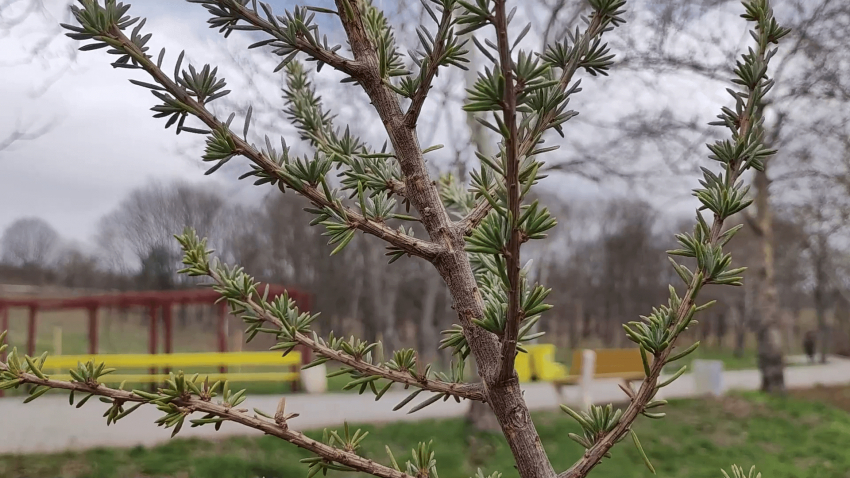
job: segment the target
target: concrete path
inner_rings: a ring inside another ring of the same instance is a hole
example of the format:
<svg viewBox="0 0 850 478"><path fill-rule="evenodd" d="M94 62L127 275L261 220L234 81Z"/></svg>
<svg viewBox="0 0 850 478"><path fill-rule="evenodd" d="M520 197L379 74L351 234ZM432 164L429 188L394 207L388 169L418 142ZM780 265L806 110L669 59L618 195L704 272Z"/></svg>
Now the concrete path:
<svg viewBox="0 0 850 478"><path fill-rule="evenodd" d="M102 415L108 406L93 399L79 410L68 405L67 394L50 393L29 404L23 404L21 397L0 398L0 453L25 453L48 452L99 447L130 447L140 445L149 446L168 441L171 432L155 426L154 422L161 414L153 407L144 407L107 428ZM291 426L301 430L340 426L344 420L354 423L382 423L463 416L469 405L465 402L459 404L452 400L434 404L412 415L406 413L419 399L415 400L402 411L391 412L392 407L405 397L406 392L388 392L379 403L372 396L351 394L287 395L287 411L301 413L300 417L293 420ZM796 366L786 368L786 382L790 388L808 388L819 384L834 385L850 383L850 360L836 358L826 365ZM545 383L531 383L524 386L526 400L531 410L553 410L561 403L576 404L581 400L577 386L565 387L563 397L558 397L553 386ZM723 390L751 390L758 389L760 378L757 370L725 371L723 377ZM179 436L211 438L233 435L255 435L259 433L241 426L225 423L218 433L210 426L196 428L184 427ZM599 380L592 385L591 391L595 403L621 402L625 396L614 380ZM694 379L687 374L663 390L665 398L681 398L694 396ZM245 408L257 408L272 414L280 397L260 395L247 398Z"/></svg>

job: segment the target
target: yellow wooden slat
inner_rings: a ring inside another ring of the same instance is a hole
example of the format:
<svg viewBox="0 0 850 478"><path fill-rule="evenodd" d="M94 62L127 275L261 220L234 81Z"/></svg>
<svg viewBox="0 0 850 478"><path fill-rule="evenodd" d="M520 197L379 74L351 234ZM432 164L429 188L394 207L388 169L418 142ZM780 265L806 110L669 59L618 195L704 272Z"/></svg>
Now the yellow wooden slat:
<svg viewBox="0 0 850 478"><path fill-rule="evenodd" d="M151 368L156 367L183 368L209 366L249 366L253 365L262 366L287 366L298 365L302 362L300 352L292 352L283 358L278 352L233 352L231 353L188 353L166 354L117 354L48 356L44 367L46 370L75 368L79 362L85 363L93 359L97 362L104 362L108 367L125 368Z"/></svg>
<svg viewBox="0 0 850 478"><path fill-rule="evenodd" d="M218 373L200 374L198 380L202 381L208 377L212 381L222 380L252 382L288 382L298 380L299 374L295 372L270 372L238 373ZM100 378L100 382L109 383L120 383L125 381L129 383L160 383L169 378L169 374L156 374L152 375L142 374L108 374ZM59 374L61 375L48 375L52 379L69 381L73 378L69 375Z"/></svg>
<svg viewBox="0 0 850 478"><path fill-rule="evenodd" d="M599 378L642 378L645 376L639 348L630 348L628 349L600 349L594 350L596 357L595 372L594 377ZM573 361L571 370L577 372L581 371L583 350L575 350L573 354ZM651 363L653 357L649 357Z"/></svg>

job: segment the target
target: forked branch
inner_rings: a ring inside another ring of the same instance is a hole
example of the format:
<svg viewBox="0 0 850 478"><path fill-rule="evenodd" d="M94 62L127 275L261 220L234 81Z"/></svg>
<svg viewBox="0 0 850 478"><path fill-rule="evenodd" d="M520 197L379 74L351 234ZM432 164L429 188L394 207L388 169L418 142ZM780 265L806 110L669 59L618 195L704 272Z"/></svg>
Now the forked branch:
<svg viewBox="0 0 850 478"><path fill-rule="evenodd" d="M562 69L556 89L556 95L564 95L566 99L570 94L581 91L579 87L580 81L570 87L577 70L582 67L594 41L598 40L611 20L601 15L594 15L582 33L576 32L576 42L572 49L566 49L568 55ZM519 141L516 150L516 158L522 158L534 153L534 147L539 145L544 132L577 113L566 112L562 109L553 108L535 121L531 129ZM458 222L459 226L467 233L476 228L492 209L491 203L486 200L481 200L468 215ZM565 118L558 117L566 114Z"/></svg>

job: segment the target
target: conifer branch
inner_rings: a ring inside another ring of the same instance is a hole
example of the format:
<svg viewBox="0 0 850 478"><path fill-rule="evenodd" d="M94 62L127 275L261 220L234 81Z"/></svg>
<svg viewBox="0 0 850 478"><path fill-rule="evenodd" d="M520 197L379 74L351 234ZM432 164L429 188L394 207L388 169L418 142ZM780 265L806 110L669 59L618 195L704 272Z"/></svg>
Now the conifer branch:
<svg viewBox="0 0 850 478"><path fill-rule="evenodd" d="M320 41L318 30L312 23L314 12L296 7L296 14L285 17L275 15L269 5L259 2L266 15L266 19L262 18L256 7L256 0L252 0L254 8L248 8L248 1L230 0L187 0L188 2L201 4L208 9L213 16L208 22L212 28L219 27L226 37L234 30L262 31L274 38L251 46L272 46L279 55L286 57L277 69L281 68L294 58L294 53L303 52L313 60L330 66L356 79L364 72L364 65L356 61L339 55L335 52L339 47L328 47L326 37L323 45ZM242 20L246 25L238 23Z"/></svg>
<svg viewBox="0 0 850 478"><path fill-rule="evenodd" d="M407 127L412 128L416 127L422 108L430 90L432 82L438 71L441 64L441 58L445 52L446 43L452 33L448 30L453 20L453 12L455 8L455 0L450 0L445 2L439 24L437 36L433 42L433 46L426 59L422 64L424 70L420 75L421 79L417 88L411 98L411 102L404 117L404 122Z"/></svg>
<svg viewBox="0 0 850 478"><path fill-rule="evenodd" d="M507 380L516 373L514 367L519 330L522 317L520 302L520 260L521 232L519 226L521 196L520 191L517 125L517 97L513 71L514 67L508 36L508 23L506 11L505 0L495 0L494 25L496 32L500 66L505 85L502 103L503 122L507 128L502 155L506 155L506 164L505 179L507 190L509 239L504 253L508 280L508 291L507 316L502 339L501 360L499 380Z"/></svg>
<svg viewBox="0 0 850 478"><path fill-rule="evenodd" d="M337 463L365 473L384 478L414 478L412 476L340 448L334 447L310 438L303 434L290 428L284 419L269 420L257 415L250 416L247 409L236 408L224 403L213 403L210 399L187 394L166 401L184 418L195 412L205 413L208 418L202 419L214 423L219 423L218 419L243 425L262 432L268 435L275 436L315 454L332 463ZM47 375L42 378L33 373L21 371L14 374L20 385L26 384L49 389L69 390L73 393L88 394L106 399L111 403L134 403L160 405L157 401L130 391L114 389L97 382L85 383L50 379ZM5 363L0 363L0 372L9 373L9 368Z"/></svg>
<svg viewBox="0 0 850 478"><path fill-rule="evenodd" d="M577 30L576 35L579 40L563 68L556 89L558 95L565 95L570 89L570 93L580 91L578 82L569 89L577 70L582 67L592 44L605 30L607 23L604 16L595 15L585 29L580 34ZM520 140L516 153L518 159L529 155L540 142L543 133L552 126L552 122L562 112L557 109L550 109L534 125L531 131ZM468 234L479 225L492 209L492 204L485 199L481 199L477 204L465 217L458 221L458 225Z"/></svg>
<svg viewBox="0 0 850 478"><path fill-rule="evenodd" d="M486 401L481 384L453 383L430 379L400 371L392 370L383 365L379 365L367 362L342 351L331 348L317 338L315 334L311 337L303 332L295 332L291 337L295 342L306 347L321 356L356 370L365 376L382 378L394 382L458 398L481 401ZM274 315L267 304L263 305L257 302L258 296L243 294L237 298L227 297L231 302L235 302L240 308L249 310L252 317L274 325L280 330L284 330L288 327L280 318ZM226 288L229 284L214 268L210 267L207 274L221 288Z"/></svg>
<svg viewBox="0 0 850 478"><path fill-rule="evenodd" d="M751 168L762 169L765 160L776 153L763 145L763 99L775 84L767 75L768 63L777 50L769 47L790 32L776 23L768 0L745 0L746 14L742 17L756 23L756 29L751 33L757 44L755 51L751 48L736 65L734 83L745 87L743 92L727 90L737 103L735 109L723 108L722 113L712 125L725 126L731 131L731 139L707 145L713 154L709 157L722 165L725 172L718 175L703 167L703 188L693 192L703 205L697 212L697 224L694 235L677 235L681 248L667 254L697 258L697 269L694 273L671 259L678 274L688 285L685 295L680 300L670 285L670 307L655 311L648 324L633 322L624 326L629 339L638 343L644 356L652 353L653 361L648 373L625 410L616 416L618 420L591 441L582 458L557 478L583 478L609 454L609 450L629 433L634 420L641 414L654 416L646 411L657 391L679 377L685 368L663 383L657 383L663 368L668 362L677 338L692 322L694 314L710 305L696 306L696 299L702 287L709 284L741 285L743 268L729 270L731 255L722 253L722 248L740 228L723 232L724 222L733 214L743 211L752 201L745 198L747 190L739 181L741 174ZM715 215L711 227L702 218L700 210L710 210ZM640 449L639 443L635 437L635 444Z"/></svg>
<svg viewBox="0 0 850 478"><path fill-rule="evenodd" d="M103 41L109 41L122 50L157 82L163 90L171 94L186 114L191 114L204 123L210 130L219 134L224 140L232 145L232 155L243 155L269 176L285 184L306 198L317 207L329 209L345 220L346 225L382 239L405 253L432 261L436 258L442 249L439 245L419 239L393 229L382 222L370 219L348 207L343 206L337 198L328 195L328 191L317 184L307 184L296 180L274 161L231 130L228 123L222 122L207 109L204 104L176 83L136 44L116 25L111 25L108 31L99 38Z"/></svg>

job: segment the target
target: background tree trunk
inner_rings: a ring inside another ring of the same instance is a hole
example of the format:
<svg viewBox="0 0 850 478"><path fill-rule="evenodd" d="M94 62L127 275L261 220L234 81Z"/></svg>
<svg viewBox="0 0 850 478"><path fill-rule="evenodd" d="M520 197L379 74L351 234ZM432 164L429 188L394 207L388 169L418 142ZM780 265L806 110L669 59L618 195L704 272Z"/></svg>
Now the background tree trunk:
<svg viewBox="0 0 850 478"><path fill-rule="evenodd" d="M782 335L779 322L778 296L775 281L773 220L768 191L770 182L766 171L756 172L755 180L756 192L755 204L757 209L757 220L762 257L758 278L759 285L756 300L758 311L758 319L756 323L756 336L758 347L758 366L762 376L761 390L779 395L785 392L783 351L782 346Z"/></svg>
<svg viewBox="0 0 850 478"><path fill-rule="evenodd" d="M417 349L423 362L428 363L432 363L437 356L437 350L439 334L435 313L437 309L437 304L442 287L442 282L430 274L426 274L425 287L423 298L422 311L420 319L419 329L417 333Z"/></svg>
<svg viewBox="0 0 850 478"><path fill-rule="evenodd" d="M827 250L826 237L819 235L816 239L817 246L811 250L814 261L814 276L815 281L813 295L818 336L817 341L817 349L819 353L819 359L820 363L825 363L829 345L829 334L828 325L826 321L826 296L828 284L826 276L826 258Z"/></svg>

